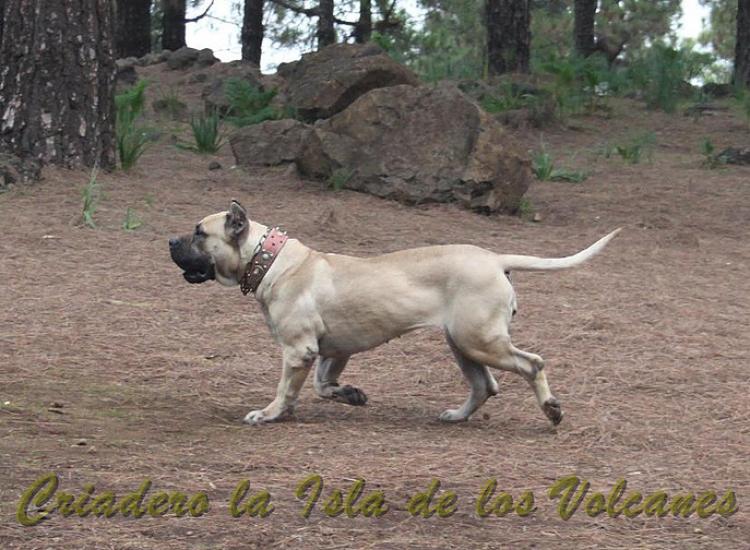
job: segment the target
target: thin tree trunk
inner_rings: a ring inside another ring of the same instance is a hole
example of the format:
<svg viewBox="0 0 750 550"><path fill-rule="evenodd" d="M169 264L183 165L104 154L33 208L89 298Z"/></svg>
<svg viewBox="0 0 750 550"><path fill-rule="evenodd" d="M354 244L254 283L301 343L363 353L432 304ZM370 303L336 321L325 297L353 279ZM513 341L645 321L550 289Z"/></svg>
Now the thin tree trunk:
<svg viewBox="0 0 750 550"><path fill-rule="evenodd" d="M130 57L141 57L151 51L151 0L117 0L116 6L115 41L115 48L116 54L119 58Z"/></svg>
<svg viewBox="0 0 750 550"><path fill-rule="evenodd" d="M70 167L99 165L104 168L114 167L114 99L115 67L113 51L113 3L109 0L4 0L6 17L4 27L4 38L0 47L0 59L4 60L0 72L0 148L21 158L32 158L44 164L51 163Z"/></svg>
<svg viewBox="0 0 750 550"><path fill-rule="evenodd" d="M360 0L359 17L357 24L354 31L354 38L357 43L365 43L370 40L372 32L372 11L371 0Z"/></svg>
<svg viewBox="0 0 750 550"><path fill-rule="evenodd" d="M746 86L750 86L750 0L738 0L737 23L737 28L735 52L734 77L734 83Z"/></svg>
<svg viewBox="0 0 750 550"><path fill-rule="evenodd" d="M587 57L594 53L596 48L594 31L595 27L595 18L597 7L597 0L575 0L574 11L574 36L575 50L577 54L583 57Z"/></svg>
<svg viewBox="0 0 750 550"><path fill-rule="evenodd" d="M0 45L2 44L3 28L4 13L5 5L5 0L0 0Z"/></svg>
<svg viewBox="0 0 750 550"><path fill-rule="evenodd" d="M163 0L163 12L162 17L163 21L162 42L162 48L173 51L186 46L185 36L186 0Z"/></svg>
<svg viewBox="0 0 750 550"><path fill-rule="evenodd" d="M508 72L528 72L529 66L530 40L530 23L529 0L486 0L487 50L489 74L502 74Z"/></svg>
<svg viewBox="0 0 750 550"><path fill-rule="evenodd" d="M320 0L318 8L319 12L317 32L318 49L336 43L336 36L334 26L334 0Z"/></svg>
<svg viewBox="0 0 750 550"><path fill-rule="evenodd" d="M242 59L250 61L260 66L262 49L262 43L264 35L263 14L264 0L245 0L243 23L241 33Z"/></svg>

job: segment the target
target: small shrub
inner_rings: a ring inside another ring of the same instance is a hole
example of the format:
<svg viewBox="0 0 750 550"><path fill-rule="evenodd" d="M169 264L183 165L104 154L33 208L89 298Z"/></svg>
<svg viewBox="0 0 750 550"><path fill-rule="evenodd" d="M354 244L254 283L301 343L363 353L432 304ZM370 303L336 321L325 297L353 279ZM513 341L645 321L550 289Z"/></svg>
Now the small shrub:
<svg viewBox="0 0 750 550"><path fill-rule="evenodd" d="M524 197L521 200L519 204L518 213L520 217L529 219L533 218L535 211L533 205L530 200Z"/></svg>
<svg viewBox="0 0 750 550"><path fill-rule="evenodd" d="M541 181L562 181L576 183L582 183L588 176L585 172L571 170L564 168L555 168L553 159L543 148L532 156L532 170L536 178Z"/></svg>
<svg viewBox="0 0 750 550"><path fill-rule="evenodd" d="M220 118L218 113L215 109L212 113L208 114L192 115L190 123L195 142L195 146L187 147L201 153L216 153L221 147L224 141L220 129Z"/></svg>
<svg viewBox="0 0 750 550"><path fill-rule="evenodd" d="M335 191L338 191L344 188L344 187L350 180L354 174L354 170L349 170L342 168L334 170L330 177L328 179L328 183L329 187Z"/></svg>
<svg viewBox="0 0 750 550"><path fill-rule="evenodd" d="M285 114L271 106L271 102L277 94L276 90L262 91L245 80L237 78L231 78L226 81L225 88L225 93L230 105L227 120L234 125L240 127L256 124L268 120L275 120L283 118Z"/></svg>
<svg viewBox="0 0 750 550"><path fill-rule="evenodd" d="M715 169L725 164L725 158L716 153L714 145L710 139L706 138L701 143L701 153L704 155L703 166L709 169Z"/></svg>
<svg viewBox="0 0 750 550"><path fill-rule="evenodd" d="M626 143L615 145L613 150L622 157L622 159L631 164L638 164L644 157L651 162L652 158L652 150L656 140L653 132L648 132L636 136L632 138Z"/></svg>
<svg viewBox="0 0 750 550"><path fill-rule="evenodd" d="M133 231L141 227L143 223L131 208L132 207L127 207L125 218L122 225L123 229L127 231Z"/></svg>
<svg viewBox="0 0 750 550"><path fill-rule="evenodd" d="M82 191L82 212L81 219L84 224L91 228L97 228L93 218L100 198L100 187L97 181L98 170L95 167L92 171L88 182Z"/></svg>
<svg viewBox="0 0 750 550"><path fill-rule="evenodd" d="M179 120L187 113L187 105L181 100L177 91L173 88L169 88L166 92L161 92L161 97L153 102L153 108L158 113L165 113L173 120Z"/></svg>
<svg viewBox="0 0 750 550"><path fill-rule="evenodd" d="M131 169L136 163L145 150L150 138L145 129L137 125L136 121L143 111L147 81L139 81L136 85L115 97L116 111L116 144L121 166L126 171Z"/></svg>

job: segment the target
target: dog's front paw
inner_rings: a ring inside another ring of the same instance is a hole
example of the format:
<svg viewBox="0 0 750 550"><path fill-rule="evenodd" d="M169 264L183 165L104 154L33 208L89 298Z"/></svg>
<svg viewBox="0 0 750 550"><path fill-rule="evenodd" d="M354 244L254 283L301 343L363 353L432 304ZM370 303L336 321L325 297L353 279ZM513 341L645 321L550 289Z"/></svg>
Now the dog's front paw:
<svg viewBox="0 0 750 550"><path fill-rule="evenodd" d="M254 425L258 425L265 422L271 420L267 418L262 410L255 410L250 412L244 417L243 422L247 424Z"/></svg>
<svg viewBox="0 0 750 550"><path fill-rule="evenodd" d="M363 391L350 385L345 385L345 386L335 389L332 394L334 399L355 406L362 406L366 404L368 398Z"/></svg>
<svg viewBox="0 0 750 550"><path fill-rule="evenodd" d="M554 397L552 397L546 401L543 406L543 410L545 414L551 421L556 427L562 420L564 415L563 414L559 400Z"/></svg>
<svg viewBox="0 0 750 550"><path fill-rule="evenodd" d="M442 412L439 417L439 420L445 422L462 422L468 420L468 416L464 415L459 409L449 409Z"/></svg>

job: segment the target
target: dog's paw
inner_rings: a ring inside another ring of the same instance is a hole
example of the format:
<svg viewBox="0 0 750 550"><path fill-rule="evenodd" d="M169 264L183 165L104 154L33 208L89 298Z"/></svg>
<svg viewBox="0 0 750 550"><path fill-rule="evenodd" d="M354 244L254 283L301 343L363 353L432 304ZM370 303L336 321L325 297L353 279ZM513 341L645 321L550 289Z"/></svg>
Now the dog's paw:
<svg viewBox="0 0 750 550"><path fill-rule="evenodd" d="M560 402L554 397L552 397L546 401L543 406L543 410L545 414L555 426L559 424L562 420L564 415L562 411Z"/></svg>
<svg viewBox="0 0 750 550"><path fill-rule="evenodd" d="M360 406L365 405L368 399L365 393L361 390L350 385L345 385L334 390L332 394L335 400L355 406Z"/></svg>
<svg viewBox="0 0 750 550"><path fill-rule="evenodd" d="M459 422L463 422L468 420L467 416L463 415L459 409L449 409L442 412L439 417L439 420L445 422L453 422L451 423Z"/></svg>
<svg viewBox="0 0 750 550"><path fill-rule="evenodd" d="M251 425L258 425L265 422L269 421L262 410L256 410L249 412L244 418L242 422Z"/></svg>

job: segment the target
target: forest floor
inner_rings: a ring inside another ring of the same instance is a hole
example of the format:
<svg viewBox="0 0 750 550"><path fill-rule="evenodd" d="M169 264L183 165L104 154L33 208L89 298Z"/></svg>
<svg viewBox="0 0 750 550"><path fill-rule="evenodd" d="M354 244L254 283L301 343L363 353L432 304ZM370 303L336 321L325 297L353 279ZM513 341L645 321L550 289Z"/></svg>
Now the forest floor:
<svg viewBox="0 0 750 550"><path fill-rule="evenodd" d="M559 163L590 172L584 183L532 182L525 206L541 218L477 215L452 205L408 206L301 180L290 170L236 170L228 145L213 157L174 148L168 136L148 150L132 172L99 173L102 197L95 214L96 230L80 225L81 193L89 174L48 168L42 182L0 194L0 535L3 548L527 548L745 548L750 538L750 403L747 386L750 333L750 167L727 166L712 170L701 166L700 141L709 137L718 148L748 144L749 123L728 110L697 118L651 112L632 100L612 100L612 116L576 116L559 128L513 132L525 148L536 151L542 142ZM269 403L280 375L280 353L253 298L215 284L187 285L168 255L167 238L190 231L203 216L226 208L231 198L238 198L257 221L282 227L314 249L362 256L438 243L470 243L500 252L558 256L575 252L617 227L625 228L600 256L578 269L549 274L517 273L513 279L520 305L513 327L516 346L543 355L552 391L561 399L566 416L556 429L545 419L526 383L516 375L496 373L502 390L467 423L449 426L436 420L441 410L461 404L468 393L440 330L415 332L352 359L341 380L366 390L370 403L358 408L317 399L309 379L301 394L296 419L255 428L240 423L246 413ZM21 526L15 516L24 490L48 471L58 474L61 491L80 495L87 483L95 484L94 497L110 490L120 497L151 480L146 500L159 491L207 494L211 507L202 517L82 518L55 514L34 527ZM583 506L566 522L547 493L554 481L572 474L590 482L592 492L608 494L619 478L627 480L627 492L678 494L733 491L740 510L729 517L588 517ZM366 479L365 492L382 491L390 510L380 517L326 517L322 505L335 487L347 492L356 478ZM535 509L529 516L479 517L475 506L482 487L491 478L517 502L525 491L533 492ZM451 517L411 517L405 506L410 495L425 490L433 478L457 495L457 509ZM267 488L275 508L268 517L231 517L228 502L238 482L249 479L251 492ZM655 133L651 157L636 165L600 153L606 146L647 131ZM307 520L294 490L310 474L320 474L326 486ZM122 228L128 207L144 224L135 231ZM210 160L219 160L224 169L208 171Z"/></svg>

